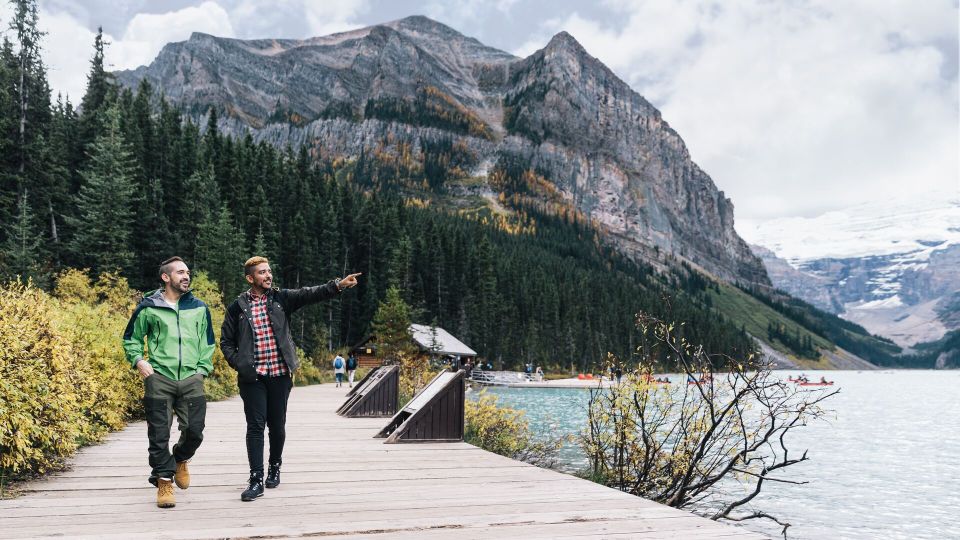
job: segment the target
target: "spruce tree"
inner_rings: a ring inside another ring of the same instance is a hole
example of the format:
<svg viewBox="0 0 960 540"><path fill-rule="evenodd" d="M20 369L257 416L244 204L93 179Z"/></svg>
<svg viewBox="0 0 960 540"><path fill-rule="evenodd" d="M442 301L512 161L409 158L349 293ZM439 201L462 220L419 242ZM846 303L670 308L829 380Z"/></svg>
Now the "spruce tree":
<svg viewBox="0 0 960 540"><path fill-rule="evenodd" d="M197 254L197 243L202 225L210 221L215 221L221 206L220 197L212 166L208 165L192 173L176 193L167 195L177 196L181 203L168 214L168 218L177 225L175 233L177 241L178 251L189 254L195 258Z"/></svg>
<svg viewBox="0 0 960 540"><path fill-rule="evenodd" d="M25 281L29 279L43 283L40 267L40 257L41 235L39 231L25 190L18 199L16 217L7 228L5 241L3 247L3 274L5 278L12 279L18 276Z"/></svg>
<svg viewBox="0 0 960 540"><path fill-rule="evenodd" d="M398 288L390 286L386 293L386 298L379 305L373 318L372 329L377 345L377 358L386 363L393 363L398 362L401 356L415 353L416 349L413 344L409 329L411 322L411 308L403 299Z"/></svg>
<svg viewBox="0 0 960 540"><path fill-rule="evenodd" d="M91 67L87 79L87 87L80 106L81 111L79 135L79 142L82 148L92 143L99 135L104 123L103 114L107 107L113 83L112 75L104 70L104 47L102 27L99 27L94 43L94 54L91 60Z"/></svg>
<svg viewBox="0 0 960 540"><path fill-rule="evenodd" d="M19 49L17 56L17 76L14 82L17 96L18 172L22 175L26 173L30 159L30 149L31 143L39 133L38 114L49 120L49 91L40 55L40 40L44 34L38 27L37 5L35 0L13 0L14 14L8 28L14 32Z"/></svg>
<svg viewBox="0 0 960 540"><path fill-rule="evenodd" d="M95 140L90 149L89 163L82 173L82 184L76 199L76 216L68 219L75 232L70 244L75 260L81 265L92 268L98 273L105 270L121 270L128 276L134 264L131 238L136 212L134 207L135 195L133 180L136 173L134 158L121 133L119 110L114 106L106 111L104 133ZM143 234L151 233L144 229Z"/></svg>
<svg viewBox="0 0 960 540"><path fill-rule="evenodd" d="M15 214L16 199L19 187L19 176L17 122L17 101L15 93L16 67L16 57L13 50L13 46L7 37L3 36L2 46L0 46L0 220L7 223Z"/></svg>
<svg viewBox="0 0 960 540"><path fill-rule="evenodd" d="M196 270L205 271L211 279L220 285L221 293L226 301L239 294L244 286L242 268L245 252L245 245L242 233L235 227L233 215L225 204L201 226L197 246L197 255L193 265Z"/></svg>

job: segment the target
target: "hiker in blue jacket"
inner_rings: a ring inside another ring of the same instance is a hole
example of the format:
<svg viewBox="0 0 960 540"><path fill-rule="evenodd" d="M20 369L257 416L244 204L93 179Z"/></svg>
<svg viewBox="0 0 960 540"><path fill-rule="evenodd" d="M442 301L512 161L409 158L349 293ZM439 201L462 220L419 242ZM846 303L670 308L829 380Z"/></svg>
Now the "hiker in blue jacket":
<svg viewBox="0 0 960 540"><path fill-rule="evenodd" d="M333 361L333 365L336 378L336 387L341 387L345 371L345 362L343 358L338 353Z"/></svg>

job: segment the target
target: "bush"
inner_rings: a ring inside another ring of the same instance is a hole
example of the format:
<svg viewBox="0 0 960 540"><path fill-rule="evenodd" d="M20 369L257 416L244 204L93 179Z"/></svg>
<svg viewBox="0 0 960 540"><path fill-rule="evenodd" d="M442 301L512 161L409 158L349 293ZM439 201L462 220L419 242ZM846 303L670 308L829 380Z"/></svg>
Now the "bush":
<svg viewBox="0 0 960 540"><path fill-rule="evenodd" d="M125 280L106 275L93 288L84 272L72 271L61 275L63 283L56 288L63 298L55 298L31 285L16 281L0 287L0 383L0 475L19 477L31 472L43 472L84 444L99 440L110 430L121 428L128 418L138 411L142 388L135 373L124 360L119 341L129 310L118 310L114 302L98 300L133 296Z"/></svg>
<svg viewBox="0 0 960 540"><path fill-rule="evenodd" d="M536 438L532 433L523 412L497 405L498 398L481 390L478 400L467 400L465 404L465 422L464 441L494 453L540 466L550 467L555 464L557 455L565 439L559 438Z"/></svg>
<svg viewBox="0 0 960 540"><path fill-rule="evenodd" d="M205 379L205 393L208 400L217 401L233 395L238 392L236 371L228 365L219 346L220 332L225 315L225 308L217 284L208 278L205 272L198 272L191 281L192 293L207 305L211 313L211 319L217 346L212 359L214 369L210 376Z"/></svg>

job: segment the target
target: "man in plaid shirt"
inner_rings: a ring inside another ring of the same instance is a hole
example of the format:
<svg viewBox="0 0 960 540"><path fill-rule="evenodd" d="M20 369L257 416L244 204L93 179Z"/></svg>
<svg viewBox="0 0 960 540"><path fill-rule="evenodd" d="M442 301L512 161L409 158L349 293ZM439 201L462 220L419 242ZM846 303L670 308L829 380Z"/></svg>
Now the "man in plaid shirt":
<svg viewBox="0 0 960 540"><path fill-rule="evenodd" d="M291 373L298 368L298 360L289 325L290 316L301 307L334 297L341 291L356 285L359 273L318 286L295 289L272 289L272 273L267 258L253 256L244 265L246 281L252 286L229 305L221 331L221 348L227 361L238 373L238 383L247 423L246 444L250 470L249 486L241 495L242 500L251 501L263 495L264 487L273 488L279 486L282 452L285 440L285 424L287 403L292 385ZM267 477L264 483L263 451L265 426L269 429L269 467Z"/></svg>

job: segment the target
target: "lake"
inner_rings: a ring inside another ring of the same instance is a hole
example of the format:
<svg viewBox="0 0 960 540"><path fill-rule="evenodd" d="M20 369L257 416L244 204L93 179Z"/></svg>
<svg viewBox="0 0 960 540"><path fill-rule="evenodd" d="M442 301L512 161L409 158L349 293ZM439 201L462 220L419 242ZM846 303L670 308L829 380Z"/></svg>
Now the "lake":
<svg viewBox="0 0 960 540"><path fill-rule="evenodd" d="M752 505L794 525L789 530L790 538L816 539L825 538L875 539L960 538L960 371L832 371L807 373L812 380L824 375L835 382L841 393L824 402L824 407L834 412L829 419L791 432L790 452L808 449L810 460L790 467L789 480L808 480L808 485L767 484ZM488 388L488 392L500 396L500 404L524 410L535 432L577 433L585 423L588 391L578 389ZM586 460L574 442L561 451L562 468L567 471L586 468ZM767 520L754 520L740 526L779 537L779 527ZM799 372L776 372L784 378Z"/></svg>

